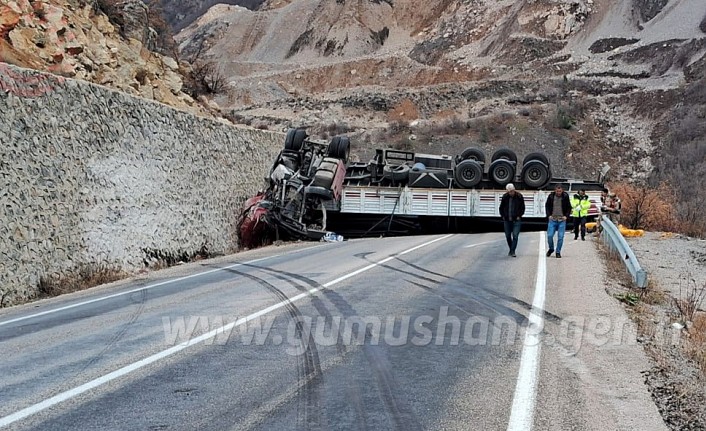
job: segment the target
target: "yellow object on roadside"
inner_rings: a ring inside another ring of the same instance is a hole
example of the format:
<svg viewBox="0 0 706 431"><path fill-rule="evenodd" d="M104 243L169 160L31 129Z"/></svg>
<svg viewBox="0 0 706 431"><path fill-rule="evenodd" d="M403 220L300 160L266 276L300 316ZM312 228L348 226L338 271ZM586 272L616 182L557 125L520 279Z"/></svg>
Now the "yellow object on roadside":
<svg viewBox="0 0 706 431"><path fill-rule="evenodd" d="M624 237L639 237L644 236L644 230L640 229L629 229L623 226L624 225L619 225L618 227L621 233Z"/></svg>
<svg viewBox="0 0 706 431"><path fill-rule="evenodd" d="M596 229L597 223L595 222L590 222L586 223L586 229L589 231L593 231Z"/></svg>

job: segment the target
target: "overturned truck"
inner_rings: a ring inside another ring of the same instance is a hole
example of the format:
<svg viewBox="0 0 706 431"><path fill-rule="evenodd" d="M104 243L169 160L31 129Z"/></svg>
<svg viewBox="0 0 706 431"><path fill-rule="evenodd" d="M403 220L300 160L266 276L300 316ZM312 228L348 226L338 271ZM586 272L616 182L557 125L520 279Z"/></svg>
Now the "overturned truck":
<svg viewBox="0 0 706 431"><path fill-rule="evenodd" d="M543 153L535 152L524 157L520 166L515 152L506 147L494 152L489 161L481 149L472 147L455 156L426 154L390 149L377 149L373 159L366 163L349 162L351 143L347 136L336 136L327 143L311 140L304 129L290 129L285 136L284 146L269 172L265 189L245 203L238 222L240 244L244 247L254 247L274 238L320 240L329 230L349 236L394 235L446 231L468 231L487 222L499 221L498 207L506 184L513 182L524 197L526 206L525 221L545 221L544 203L555 184L562 184L569 193L578 189L585 189L591 203L589 218L598 216L604 171L597 181L552 177L550 160Z"/></svg>

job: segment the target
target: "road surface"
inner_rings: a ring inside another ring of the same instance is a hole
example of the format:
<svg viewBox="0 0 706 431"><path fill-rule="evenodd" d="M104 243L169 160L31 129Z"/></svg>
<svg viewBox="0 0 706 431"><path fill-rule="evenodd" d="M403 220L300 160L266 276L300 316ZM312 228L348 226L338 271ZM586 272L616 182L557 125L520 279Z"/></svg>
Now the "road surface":
<svg viewBox="0 0 706 431"><path fill-rule="evenodd" d="M272 247L155 272L146 277L2 311L0 315L0 428L24 430L358 429L387 430L664 429L638 372L649 367L619 306L602 291L602 269L592 242L567 242L562 259L544 258L545 242L542 232L522 233L517 258L509 258L502 234L420 236Z"/></svg>

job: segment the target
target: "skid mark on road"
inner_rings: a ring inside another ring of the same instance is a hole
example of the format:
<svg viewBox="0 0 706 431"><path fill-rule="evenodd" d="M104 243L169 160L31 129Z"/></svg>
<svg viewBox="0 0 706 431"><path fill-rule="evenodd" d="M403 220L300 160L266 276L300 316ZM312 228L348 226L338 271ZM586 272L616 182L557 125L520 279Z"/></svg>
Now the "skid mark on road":
<svg viewBox="0 0 706 431"><path fill-rule="evenodd" d="M462 279L429 270L418 265L413 264L403 259L397 258L398 261L416 270L452 281L474 290L479 290L485 292L491 299L499 298L508 302L518 305L527 310L532 310L532 305L515 297L490 289L478 285L474 285ZM561 322L561 317L552 313L542 310L545 319L549 320L556 323ZM406 274L413 275L414 277L423 278L416 274L405 272ZM526 322L528 319L521 315L521 321ZM434 281L435 285L441 282ZM466 294L467 293L464 289L462 293Z"/></svg>
<svg viewBox="0 0 706 431"><path fill-rule="evenodd" d="M366 325L362 349L366 360L374 371L374 377L382 394L382 400L386 407L388 415L397 428L403 430L411 430L420 429L420 424L410 405L399 395L403 393L392 373L392 367L387 358L387 353L380 347L369 344L374 335ZM334 290L325 287L313 279L290 272L251 265L253 267L272 274L276 277L294 284L290 279L295 279L307 284L311 287L319 289L325 299L329 300L341 314L343 318L359 317L358 313L352 305L344 299L342 295ZM349 382L349 388L354 387L352 402L358 416L362 418L364 422L357 424L367 430L365 408L359 381ZM324 306L323 316L331 316ZM352 334L357 338L358 334Z"/></svg>
<svg viewBox="0 0 706 431"><path fill-rule="evenodd" d="M0 427L6 426L38 413L104 385L109 382L123 377L154 363L158 362L190 347L212 339L224 333L228 333L234 329L279 309L319 292L323 288L328 288L379 266L395 258L415 251L435 243L449 238L454 235L446 235L428 241L341 276L324 284L319 288L313 288L308 291L283 300L226 325L220 327L165 350L159 352L68 390L59 393L47 399L29 406L9 415L0 418ZM108 298L108 296L77 304L32 315L35 316L49 313ZM117 296L132 292L138 291L143 289L136 289L121 293ZM406 429L418 429L418 424L414 427L407 427ZM187 277L189 278L205 274L201 273ZM236 267L242 264L233 264L230 268ZM214 272L222 270L218 269L207 272ZM26 316L18 320L31 317Z"/></svg>
<svg viewBox="0 0 706 431"><path fill-rule="evenodd" d="M254 281L263 287L278 300L285 303L284 307L291 320L295 322L295 336L303 352L295 356L297 360L298 401L297 416L297 429L308 429L320 427L326 428L321 414L319 393L315 389L316 385L323 382L323 378L318 351L311 332L305 333L303 326L303 316L297 306L290 302L288 297L276 286L257 276L233 269L228 269L227 271ZM304 336L309 337L305 341Z"/></svg>

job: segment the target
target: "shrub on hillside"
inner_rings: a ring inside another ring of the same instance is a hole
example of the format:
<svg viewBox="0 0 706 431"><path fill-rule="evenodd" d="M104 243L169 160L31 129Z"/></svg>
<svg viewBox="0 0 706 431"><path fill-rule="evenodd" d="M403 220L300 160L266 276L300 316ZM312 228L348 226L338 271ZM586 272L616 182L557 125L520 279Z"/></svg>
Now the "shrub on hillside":
<svg viewBox="0 0 706 431"><path fill-rule="evenodd" d="M676 199L672 188L663 182L657 188L640 185L623 183L611 187L611 191L616 192L622 202L621 223L625 226L632 229L644 229L654 231L680 231L680 225L675 209L676 205Z"/></svg>

